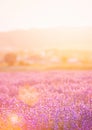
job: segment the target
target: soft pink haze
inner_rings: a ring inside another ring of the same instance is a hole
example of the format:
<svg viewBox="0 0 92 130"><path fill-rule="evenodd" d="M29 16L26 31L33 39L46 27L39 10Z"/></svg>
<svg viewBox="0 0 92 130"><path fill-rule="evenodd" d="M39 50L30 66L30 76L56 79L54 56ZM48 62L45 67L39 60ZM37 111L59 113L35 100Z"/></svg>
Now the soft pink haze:
<svg viewBox="0 0 92 130"><path fill-rule="evenodd" d="M72 27L88 26L92 26L92 0L0 0L0 31L4 31L11 30L20 29L37 28L58 27L65 26L65 27L69 26L68 27L74 26Z"/></svg>

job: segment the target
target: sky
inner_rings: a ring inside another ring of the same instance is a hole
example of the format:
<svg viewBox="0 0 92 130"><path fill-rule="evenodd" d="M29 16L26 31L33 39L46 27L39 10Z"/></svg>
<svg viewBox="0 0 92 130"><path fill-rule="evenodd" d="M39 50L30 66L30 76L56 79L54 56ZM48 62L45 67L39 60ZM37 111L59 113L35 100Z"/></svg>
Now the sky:
<svg viewBox="0 0 92 130"><path fill-rule="evenodd" d="M20 29L39 28L59 27L77 27L92 26L92 0L0 0L0 31L4 31Z"/></svg>

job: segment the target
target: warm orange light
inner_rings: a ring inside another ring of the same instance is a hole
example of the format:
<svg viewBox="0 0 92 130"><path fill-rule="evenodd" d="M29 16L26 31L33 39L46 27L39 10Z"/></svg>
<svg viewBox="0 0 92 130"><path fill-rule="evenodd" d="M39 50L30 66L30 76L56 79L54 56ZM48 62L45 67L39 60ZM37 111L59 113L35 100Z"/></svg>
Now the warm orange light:
<svg viewBox="0 0 92 130"><path fill-rule="evenodd" d="M19 124L22 123L18 115L13 113L6 116L6 121L5 121L2 119L0 119L0 130L22 130Z"/></svg>
<svg viewBox="0 0 92 130"><path fill-rule="evenodd" d="M30 105L34 105L38 100L39 98L39 94L36 89L32 88L28 86L23 86L25 87L21 87L19 90L19 93L18 98L26 104Z"/></svg>
<svg viewBox="0 0 92 130"><path fill-rule="evenodd" d="M9 115L9 119L11 123L15 125L20 123L21 121L20 117L16 114L14 113L13 113Z"/></svg>

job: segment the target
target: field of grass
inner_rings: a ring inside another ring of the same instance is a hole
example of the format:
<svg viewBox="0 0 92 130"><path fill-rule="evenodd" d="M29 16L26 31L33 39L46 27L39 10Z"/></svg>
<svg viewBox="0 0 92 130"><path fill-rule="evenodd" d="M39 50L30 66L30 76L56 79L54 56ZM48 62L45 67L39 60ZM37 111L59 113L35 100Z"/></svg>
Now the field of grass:
<svg viewBox="0 0 92 130"><path fill-rule="evenodd" d="M78 71L70 70L60 70L52 71L54 70L48 71L38 71L34 70L36 71L20 72L0 72L0 130L92 130L92 71L90 70L85 71L83 70L76 70Z"/></svg>

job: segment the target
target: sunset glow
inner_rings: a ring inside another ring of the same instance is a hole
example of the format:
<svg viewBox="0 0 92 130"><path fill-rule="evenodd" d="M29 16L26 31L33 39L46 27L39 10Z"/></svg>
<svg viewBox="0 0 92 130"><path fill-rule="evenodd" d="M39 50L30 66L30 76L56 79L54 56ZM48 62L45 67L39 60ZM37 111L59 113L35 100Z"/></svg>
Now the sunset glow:
<svg viewBox="0 0 92 130"><path fill-rule="evenodd" d="M10 0L6 1L6 0L4 1L0 1L0 30L4 31L5 30L21 29L36 28L40 28L57 27L64 26L69 27L74 26L72 27L88 26L92 26L92 12L92 1L90 0L76 0L78 1L70 0L71 1L65 0L56 0L58 1L53 0L49 0L45 1L41 0L40 1L34 0L35 1L29 0L18 0L14 1Z"/></svg>
<svg viewBox="0 0 92 130"><path fill-rule="evenodd" d="M13 0L0 0L0 130L92 130L92 65L92 0Z"/></svg>

